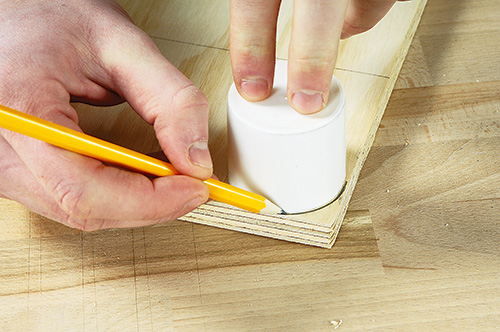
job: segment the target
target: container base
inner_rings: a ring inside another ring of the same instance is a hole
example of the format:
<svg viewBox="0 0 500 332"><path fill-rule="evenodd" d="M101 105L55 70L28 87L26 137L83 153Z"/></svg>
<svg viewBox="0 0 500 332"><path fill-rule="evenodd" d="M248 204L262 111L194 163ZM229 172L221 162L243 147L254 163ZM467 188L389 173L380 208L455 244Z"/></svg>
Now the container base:
<svg viewBox="0 0 500 332"><path fill-rule="evenodd" d="M287 212L283 210L278 214L283 215L299 215L317 211L326 207L330 205L336 201L338 199L339 199L344 192L346 187L347 181L346 183L345 181L343 186L335 198L334 198L329 202L319 207L315 208L311 210L301 212L287 213Z"/></svg>

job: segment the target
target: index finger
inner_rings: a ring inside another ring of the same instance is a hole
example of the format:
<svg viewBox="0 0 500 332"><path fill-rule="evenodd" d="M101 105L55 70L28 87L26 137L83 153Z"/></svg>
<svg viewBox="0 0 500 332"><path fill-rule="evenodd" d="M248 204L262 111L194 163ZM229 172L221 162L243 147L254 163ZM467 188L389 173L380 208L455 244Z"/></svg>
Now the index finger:
<svg viewBox="0 0 500 332"><path fill-rule="evenodd" d="M250 101L259 101L268 97L271 92L273 83L275 56L276 26L280 3L280 0L256 0L252 1L244 0L230 0L230 52L233 75L235 86L241 96Z"/></svg>
<svg viewBox="0 0 500 332"><path fill-rule="evenodd" d="M297 111L304 114L311 114L320 111L327 103L330 86L337 55L339 42L347 6L347 0L294 0L292 28L288 62L288 81L287 96L292 107Z"/></svg>
<svg viewBox="0 0 500 332"><path fill-rule="evenodd" d="M75 228L88 231L109 228L117 228L140 227L173 220L189 212L206 201L209 194L208 189L202 181L187 176L177 175L150 179L144 175L104 165L99 161L65 151L55 151L57 155L48 156L42 159L55 166L42 170L35 166L32 170L45 190L54 200L53 208L62 223ZM60 159L66 159L70 165L66 165Z"/></svg>
<svg viewBox="0 0 500 332"><path fill-rule="evenodd" d="M106 228L145 226L171 220L187 213L208 199L209 192L207 186L199 179L179 175L151 179L141 174L105 165L100 161L61 149L40 141L13 132L6 137L11 146L39 184L41 191L37 194L44 199L44 207L42 211L37 211L55 220L72 227L87 231ZM76 124L62 113L55 111L46 114L45 119L78 130ZM71 112L70 106L59 106L68 109L67 113Z"/></svg>
<svg viewBox="0 0 500 332"><path fill-rule="evenodd" d="M373 27L383 18L396 2L396 0L350 0L348 7L342 33L342 38L347 38L354 35L367 31ZM406 0L398 0L402 2Z"/></svg>

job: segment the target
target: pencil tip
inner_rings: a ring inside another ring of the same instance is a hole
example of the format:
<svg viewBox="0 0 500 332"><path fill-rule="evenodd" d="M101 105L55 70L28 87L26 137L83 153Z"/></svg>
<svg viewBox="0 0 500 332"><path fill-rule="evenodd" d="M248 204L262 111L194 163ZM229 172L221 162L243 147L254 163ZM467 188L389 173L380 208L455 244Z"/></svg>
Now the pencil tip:
<svg viewBox="0 0 500 332"><path fill-rule="evenodd" d="M267 199L265 201L266 207L261 210L261 213L268 214L272 214L270 215L277 214L286 214L282 209Z"/></svg>

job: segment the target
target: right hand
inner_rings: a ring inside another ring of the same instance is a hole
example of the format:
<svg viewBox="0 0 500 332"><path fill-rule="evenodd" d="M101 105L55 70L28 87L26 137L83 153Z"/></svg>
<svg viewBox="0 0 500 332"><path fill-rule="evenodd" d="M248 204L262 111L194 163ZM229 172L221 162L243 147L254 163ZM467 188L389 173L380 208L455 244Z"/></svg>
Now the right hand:
<svg viewBox="0 0 500 332"><path fill-rule="evenodd" d="M111 0L53 0L49 1L27 0L0 0L0 104L19 110L79 131L77 112L70 106L70 101L80 101L98 105L111 105L127 100L137 113L155 128L156 134L163 151L174 166L182 175L151 179L143 175L104 165L99 161L73 153L7 130L0 129L0 196L17 201L33 211L69 226L84 230L93 230L105 228L145 226L174 219L187 213L208 199L208 187L201 181L212 176L212 163L208 148L208 103L204 94L162 56L150 38L132 23L125 11Z"/></svg>

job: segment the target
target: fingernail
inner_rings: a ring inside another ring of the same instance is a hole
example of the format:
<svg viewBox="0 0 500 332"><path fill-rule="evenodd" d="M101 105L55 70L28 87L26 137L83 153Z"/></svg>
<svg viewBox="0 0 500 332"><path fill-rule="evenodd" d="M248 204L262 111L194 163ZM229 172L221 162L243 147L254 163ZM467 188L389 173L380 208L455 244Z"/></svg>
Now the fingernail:
<svg viewBox="0 0 500 332"><path fill-rule="evenodd" d="M308 114L319 112L324 106L324 102L322 94L318 92L302 90L297 92L292 95L292 103L295 109L301 113Z"/></svg>
<svg viewBox="0 0 500 332"><path fill-rule="evenodd" d="M260 78L251 78L247 79L241 79L240 91L245 99L252 101L256 101L264 99L268 95L269 85L266 79Z"/></svg>
<svg viewBox="0 0 500 332"><path fill-rule="evenodd" d="M182 210L183 212L187 213L193 210L204 203L204 199L203 201L200 197L196 197L187 202L184 206Z"/></svg>
<svg viewBox="0 0 500 332"><path fill-rule="evenodd" d="M194 143L189 147L188 154L189 159L192 164L203 168L212 169L213 165L209 150L208 145L206 141L199 141Z"/></svg>

